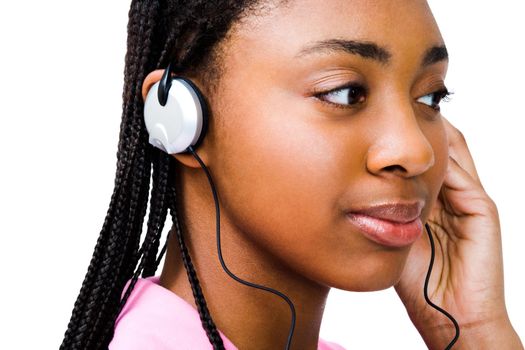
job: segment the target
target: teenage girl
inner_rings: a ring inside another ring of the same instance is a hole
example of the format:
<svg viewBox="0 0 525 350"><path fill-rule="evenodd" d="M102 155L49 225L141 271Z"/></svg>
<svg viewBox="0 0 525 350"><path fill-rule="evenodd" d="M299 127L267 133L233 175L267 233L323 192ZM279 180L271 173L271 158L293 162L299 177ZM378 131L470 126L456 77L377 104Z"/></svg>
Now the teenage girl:
<svg viewBox="0 0 525 350"><path fill-rule="evenodd" d="M446 46L425 0L213 0L132 0L129 16L123 109L114 192L94 253L60 349L265 349L342 349L339 345L318 338L326 299L332 287L353 291L371 291L394 287L416 328L430 349L523 349L509 319L504 302L500 223L495 202L485 193L463 135L440 114L440 102L448 96L445 80L448 58ZM204 116L200 137L179 151L151 141L144 101L160 104L164 95L169 106L183 96L174 92L174 85L194 92L191 108ZM171 228L166 245L159 240L168 214ZM432 272L423 292L423 282L428 275L432 244L436 245ZM165 262L159 275L154 275L165 252ZM142 241L141 234L146 213L147 227Z"/></svg>

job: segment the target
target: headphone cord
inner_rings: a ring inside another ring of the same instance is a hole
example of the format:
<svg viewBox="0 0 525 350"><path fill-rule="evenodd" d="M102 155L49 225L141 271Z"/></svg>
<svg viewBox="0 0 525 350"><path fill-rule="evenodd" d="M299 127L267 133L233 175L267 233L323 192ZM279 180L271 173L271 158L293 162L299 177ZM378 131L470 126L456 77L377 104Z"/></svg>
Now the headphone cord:
<svg viewBox="0 0 525 350"><path fill-rule="evenodd" d="M220 210L218 196L212 177L205 164L196 153L192 146L189 146L187 150L195 157L204 171L208 179L213 195L216 211L216 232L217 248L219 260L224 271L233 279L238 282L247 286L267 291L276 295L284 299L289 306L291 311L291 323L286 346L286 350L290 349L296 321L296 314L294 305L290 299L284 294L274 289L243 280L232 273L227 267L223 259L222 254L220 236Z"/></svg>
<svg viewBox="0 0 525 350"><path fill-rule="evenodd" d="M425 222L425 226L430 241L431 249L431 256L428 271L425 279L424 288L424 297L427 303L432 307L443 314L452 321L454 325L456 334L455 336L445 349L446 350L450 350L459 338L460 332L459 326L457 322L452 315L451 315L446 311L433 303L428 296L428 285L430 278L431 272L433 267L435 252L435 248L434 243L429 225Z"/></svg>

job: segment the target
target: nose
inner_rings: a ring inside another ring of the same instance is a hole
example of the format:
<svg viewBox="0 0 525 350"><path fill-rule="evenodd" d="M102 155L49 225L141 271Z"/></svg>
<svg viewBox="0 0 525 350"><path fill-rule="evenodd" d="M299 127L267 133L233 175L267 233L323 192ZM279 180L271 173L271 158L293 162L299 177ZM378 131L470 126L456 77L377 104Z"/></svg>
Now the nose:
<svg viewBox="0 0 525 350"><path fill-rule="evenodd" d="M434 153L432 146L419 125L415 112L411 103L401 103L398 96L396 104L389 104L390 107L382 113L378 123L375 128L374 141L369 148L366 163L369 172L378 175L393 174L407 178L419 175L425 172L434 165L435 160Z"/></svg>

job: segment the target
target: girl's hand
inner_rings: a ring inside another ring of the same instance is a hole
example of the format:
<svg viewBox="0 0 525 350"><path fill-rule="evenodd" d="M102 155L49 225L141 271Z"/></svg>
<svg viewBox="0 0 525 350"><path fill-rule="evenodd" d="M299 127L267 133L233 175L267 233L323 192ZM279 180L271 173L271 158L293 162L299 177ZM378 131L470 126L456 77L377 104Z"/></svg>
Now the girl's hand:
<svg viewBox="0 0 525 350"><path fill-rule="evenodd" d="M443 117L449 140L449 160L446 175L436 203L427 221L432 231L436 249L434 265L428 289L428 295L431 301L447 311L458 321L461 331L459 339L453 348L460 349L524 349L508 318L504 298L503 269L500 226L497 208L492 199L488 196L480 182L475 166L462 133ZM428 268L431 246L425 229L424 234L411 249L405 269L395 289L406 308L410 318L430 349L444 349L455 335L454 326L450 320L426 303L423 294L423 284Z"/></svg>

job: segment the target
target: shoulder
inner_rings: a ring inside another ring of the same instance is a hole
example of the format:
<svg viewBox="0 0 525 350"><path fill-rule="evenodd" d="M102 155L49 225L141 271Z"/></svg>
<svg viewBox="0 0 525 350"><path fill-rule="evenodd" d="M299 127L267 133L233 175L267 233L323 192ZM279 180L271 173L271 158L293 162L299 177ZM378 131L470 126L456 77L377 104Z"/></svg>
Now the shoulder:
<svg viewBox="0 0 525 350"><path fill-rule="evenodd" d="M318 350L346 350L345 348L340 345L333 342L328 341L321 339L319 339L318 346Z"/></svg>
<svg viewBox="0 0 525 350"><path fill-rule="evenodd" d="M146 349L163 350L174 349L164 342L163 339L149 329L126 327L118 327L115 331L113 338L108 347L109 350L142 350Z"/></svg>
<svg viewBox="0 0 525 350"><path fill-rule="evenodd" d="M180 297L158 284L158 276L145 278L139 278L130 296L115 323L113 339L109 345L109 350L142 350L146 349L157 350L186 349L211 349L211 345L203 328L197 311ZM235 349L225 337L221 334L225 343L226 349Z"/></svg>
<svg viewBox="0 0 525 350"><path fill-rule="evenodd" d="M125 305L115 323L113 339L109 345L109 350L145 350L200 349L212 349L211 345L203 328L197 310L181 298L158 284L158 276L145 278L139 278ZM335 343L319 339L318 350L346 350ZM218 330L227 350L238 350L235 346Z"/></svg>

